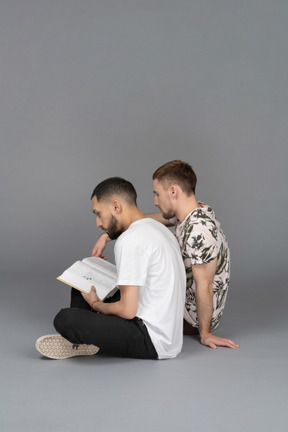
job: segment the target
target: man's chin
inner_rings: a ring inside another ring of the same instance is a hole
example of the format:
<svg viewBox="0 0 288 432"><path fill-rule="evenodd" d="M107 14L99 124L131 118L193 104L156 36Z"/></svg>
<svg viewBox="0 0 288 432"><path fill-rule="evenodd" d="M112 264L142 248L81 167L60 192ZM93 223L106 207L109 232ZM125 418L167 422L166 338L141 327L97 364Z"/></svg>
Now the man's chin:
<svg viewBox="0 0 288 432"><path fill-rule="evenodd" d="M117 231L109 233L107 230L106 232L111 240L115 240L119 238L118 237L124 232L122 231Z"/></svg>
<svg viewBox="0 0 288 432"><path fill-rule="evenodd" d="M162 211L162 216L165 220L169 220L174 218L175 216L174 214L170 213L163 213Z"/></svg>

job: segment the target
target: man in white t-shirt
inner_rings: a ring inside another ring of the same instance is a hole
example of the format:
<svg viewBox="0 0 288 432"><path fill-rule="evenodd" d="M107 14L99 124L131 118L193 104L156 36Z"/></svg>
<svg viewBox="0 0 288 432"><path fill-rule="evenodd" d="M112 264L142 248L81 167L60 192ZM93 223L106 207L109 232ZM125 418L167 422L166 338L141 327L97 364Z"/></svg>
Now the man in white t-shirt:
<svg viewBox="0 0 288 432"><path fill-rule="evenodd" d="M65 358L77 355L93 355L99 350L99 354L138 358L163 359L176 357L181 351L183 339L183 315L185 296L186 275L178 243L174 236L165 226L154 220L146 217L138 208L136 202L137 194L132 184L121 178L115 177L101 182L94 190L91 198L93 212L96 216L97 227L103 229L111 239L117 239L114 250L117 269L117 285L119 289L118 295L108 301L100 301L97 295L97 287L92 287L88 294L72 289L71 308L62 309L55 317L54 326L61 335L50 335L39 338L36 343L36 348L44 355L51 358Z"/></svg>

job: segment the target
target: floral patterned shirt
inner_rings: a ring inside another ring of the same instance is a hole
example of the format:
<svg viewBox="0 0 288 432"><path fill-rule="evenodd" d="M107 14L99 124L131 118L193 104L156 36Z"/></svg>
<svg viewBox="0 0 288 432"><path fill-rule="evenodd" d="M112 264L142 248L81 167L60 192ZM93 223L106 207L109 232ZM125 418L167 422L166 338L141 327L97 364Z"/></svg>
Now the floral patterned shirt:
<svg viewBox="0 0 288 432"><path fill-rule="evenodd" d="M202 203L198 203L202 206L190 212L181 224L176 220L175 229L175 234L181 249L182 257L185 265L187 282L186 287L186 301L184 315L185 320L194 327L198 327L198 320L196 306L196 286L192 272L192 265L205 264L217 259L217 268L213 283L213 314L211 324L211 331L215 329L218 325L224 309L230 277L230 253L228 243L226 238L212 208Z"/></svg>

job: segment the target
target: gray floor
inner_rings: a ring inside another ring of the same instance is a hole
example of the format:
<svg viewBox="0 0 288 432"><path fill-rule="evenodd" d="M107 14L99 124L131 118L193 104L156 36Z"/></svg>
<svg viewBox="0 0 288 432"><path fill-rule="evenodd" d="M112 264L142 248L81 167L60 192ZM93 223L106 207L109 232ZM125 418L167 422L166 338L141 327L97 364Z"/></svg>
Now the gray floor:
<svg viewBox="0 0 288 432"><path fill-rule="evenodd" d="M280 281L268 282L254 281L243 290L244 283L237 282L232 285L225 315L217 333L235 340L242 346L237 350L222 349L212 350L201 346L196 338L185 336L183 353L177 359L164 361L148 361L125 359L106 358L99 356L56 361L42 358L34 348L34 342L40 335L54 333L51 320L58 309L68 303L69 294L65 287L49 279L32 280L14 277L3 280L1 310L1 411L0 428L2 432L17 431L78 431L92 429L98 431L176 431L182 430L210 432L225 431L286 431L288 418L287 327L287 293ZM275 292L271 298L272 287Z"/></svg>

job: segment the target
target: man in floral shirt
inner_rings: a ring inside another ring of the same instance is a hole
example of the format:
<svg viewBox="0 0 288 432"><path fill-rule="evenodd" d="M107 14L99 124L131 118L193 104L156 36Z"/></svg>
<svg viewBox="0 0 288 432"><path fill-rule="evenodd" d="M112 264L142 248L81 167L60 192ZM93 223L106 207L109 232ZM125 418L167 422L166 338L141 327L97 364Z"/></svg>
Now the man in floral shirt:
<svg viewBox="0 0 288 432"><path fill-rule="evenodd" d="M186 302L184 314L184 334L200 334L201 343L215 349L218 345L237 349L237 344L230 340L218 337L212 334L213 330L217 328L224 309L228 289L230 274L230 252L226 238L212 208L196 200L195 193L197 178L191 166L184 162L176 160L164 165L157 169L153 176L153 184L155 197L154 204L161 210L161 214L153 214L147 215L169 226L175 225L175 234L179 243L186 270L187 283L186 288Z"/></svg>

